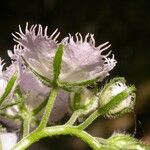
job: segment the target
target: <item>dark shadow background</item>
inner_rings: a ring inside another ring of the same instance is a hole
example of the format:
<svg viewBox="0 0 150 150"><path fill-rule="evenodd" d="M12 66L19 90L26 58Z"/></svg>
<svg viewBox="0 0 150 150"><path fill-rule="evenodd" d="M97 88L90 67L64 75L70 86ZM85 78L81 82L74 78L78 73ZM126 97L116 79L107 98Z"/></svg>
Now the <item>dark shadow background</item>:
<svg viewBox="0 0 150 150"><path fill-rule="evenodd" d="M7 49L13 49L14 42L10 33L18 31L18 25L21 24L24 28L27 21L30 25L39 23L44 26L49 25L49 34L57 28L61 31L60 39L64 37L69 33L81 32L84 36L88 32L94 32L97 45L109 40L112 44L111 50L112 49L118 62L117 66L111 74L113 76L124 76L128 82L136 85L137 89L137 102L135 110L136 116L133 114L126 115L118 119L99 119L94 122L93 125L88 128L88 132L96 136L110 137L114 130L124 131L125 130L129 133L133 134L135 130L136 137L150 144L150 71L150 0L123 0L125 1L117 0L23 0L4 0L0 2L0 56L8 61L10 61L7 56ZM56 137L52 139L47 138L34 145L29 149L33 150L49 150L71 150L82 150L91 149L86 144L75 138L67 136L65 137Z"/></svg>

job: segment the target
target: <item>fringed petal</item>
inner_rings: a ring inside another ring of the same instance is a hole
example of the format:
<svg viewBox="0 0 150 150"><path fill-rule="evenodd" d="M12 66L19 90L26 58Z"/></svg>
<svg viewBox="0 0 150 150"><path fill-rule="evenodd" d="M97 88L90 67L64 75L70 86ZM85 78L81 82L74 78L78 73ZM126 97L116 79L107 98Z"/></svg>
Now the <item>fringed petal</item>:
<svg viewBox="0 0 150 150"><path fill-rule="evenodd" d="M95 47L95 43L94 34L90 34L88 33L84 39L80 33L76 33L74 38L70 33L68 37L67 37L62 40L65 46L65 49L62 64L62 71L60 77L61 81L66 82L80 82L83 80L90 80L98 77L98 76L102 79L104 79L114 67L116 65L116 61L113 54L111 58L110 57L111 51L110 51L106 54L102 54L111 46L108 41L102 44L97 47ZM65 68L71 68L68 72L64 72Z"/></svg>

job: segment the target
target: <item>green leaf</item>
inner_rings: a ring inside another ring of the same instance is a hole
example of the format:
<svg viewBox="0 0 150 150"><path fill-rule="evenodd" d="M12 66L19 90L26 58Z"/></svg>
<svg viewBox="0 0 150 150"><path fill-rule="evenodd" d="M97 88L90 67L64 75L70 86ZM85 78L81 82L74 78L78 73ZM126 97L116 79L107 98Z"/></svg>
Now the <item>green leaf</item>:
<svg viewBox="0 0 150 150"><path fill-rule="evenodd" d="M101 80L100 79L99 75L98 77L93 78L95 79L88 80L84 80L80 82L68 82L58 81L59 87L60 87L64 89L69 89L72 87L80 86L78 87L86 86L96 83L97 80Z"/></svg>
<svg viewBox="0 0 150 150"><path fill-rule="evenodd" d="M0 98L0 105L1 105L7 96L8 96L12 89L14 85L17 78L17 73L15 73L10 79L8 82L7 87L6 85L5 91L1 97Z"/></svg>
<svg viewBox="0 0 150 150"><path fill-rule="evenodd" d="M53 62L53 66L54 80L53 78L54 82L55 84L58 79L60 73L61 67L62 58L64 47L62 44L60 44L55 55L55 57Z"/></svg>

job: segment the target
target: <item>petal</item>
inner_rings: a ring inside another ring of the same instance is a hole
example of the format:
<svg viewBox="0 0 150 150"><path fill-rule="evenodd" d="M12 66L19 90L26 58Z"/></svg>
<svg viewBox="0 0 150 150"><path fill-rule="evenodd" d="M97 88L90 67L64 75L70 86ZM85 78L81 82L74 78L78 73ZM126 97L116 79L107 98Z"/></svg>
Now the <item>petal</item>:
<svg viewBox="0 0 150 150"><path fill-rule="evenodd" d="M55 55L55 52L57 48L57 42L56 40L59 35L59 31L58 34L56 29L52 35L48 37L47 34L47 28L46 26L44 30L41 25L32 25L29 29L28 27L28 23L26 26L25 32L24 34L19 25L19 28L20 32L16 32L15 36L14 34L15 39L14 40L22 46L22 54L21 54L24 58L37 72L43 76L47 77L48 79L52 79L53 75L52 71L53 71L52 65L53 59Z"/></svg>
<svg viewBox="0 0 150 150"><path fill-rule="evenodd" d="M110 55L110 51L108 54L102 55L102 52L108 49L110 46L107 41L106 43L100 45L99 47L95 47L95 43L94 36L93 34L88 34L86 35L84 41L81 35L77 33L75 36L76 36L76 41L74 41L73 36L69 35L69 37L64 40L63 40L65 47L65 49L62 62L61 71L60 80L64 82L81 82L87 80L91 80L96 78L99 77L102 79L104 79L109 73L109 71L113 69L116 64L114 57L110 58L108 56ZM66 73L66 68L71 68L67 71ZM89 43L88 41L89 38Z"/></svg>

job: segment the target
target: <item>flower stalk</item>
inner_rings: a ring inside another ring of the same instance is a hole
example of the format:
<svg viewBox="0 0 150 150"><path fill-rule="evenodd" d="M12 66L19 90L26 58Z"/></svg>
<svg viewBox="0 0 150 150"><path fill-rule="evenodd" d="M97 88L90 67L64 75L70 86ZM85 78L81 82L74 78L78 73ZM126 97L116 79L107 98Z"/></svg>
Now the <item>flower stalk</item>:
<svg viewBox="0 0 150 150"><path fill-rule="evenodd" d="M47 103L45 109L42 119L39 125L38 130L40 129L44 129L42 128L46 127L47 123L49 119L50 114L54 103L57 95L57 88L53 88L50 93L50 95Z"/></svg>
<svg viewBox="0 0 150 150"><path fill-rule="evenodd" d="M93 150L101 150L101 147L98 141L93 137L86 132L75 127L67 125L61 125L63 126L48 127L42 128L44 129L37 130L33 132L29 135L24 138L18 143L16 145L13 149L14 150L23 150L27 148L34 143L45 137L50 137L58 135L70 135L75 136L79 138L89 145Z"/></svg>
<svg viewBox="0 0 150 150"><path fill-rule="evenodd" d="M83 110L80 109L75 111L74 112L70 118L65 125L73 125L76 121L78 117L82 114Z"/></svg>

